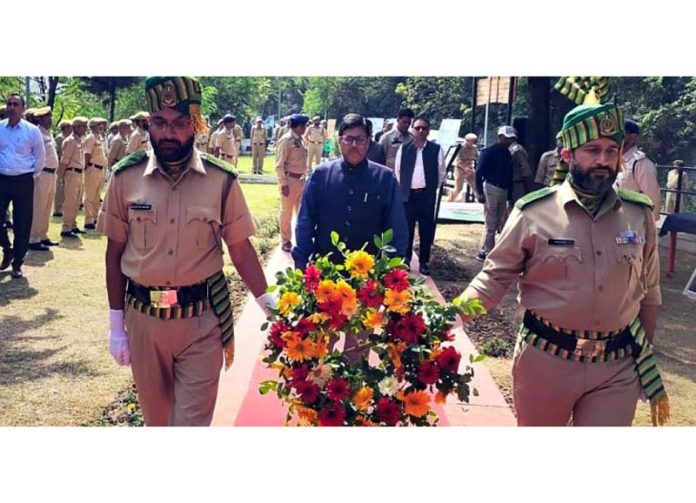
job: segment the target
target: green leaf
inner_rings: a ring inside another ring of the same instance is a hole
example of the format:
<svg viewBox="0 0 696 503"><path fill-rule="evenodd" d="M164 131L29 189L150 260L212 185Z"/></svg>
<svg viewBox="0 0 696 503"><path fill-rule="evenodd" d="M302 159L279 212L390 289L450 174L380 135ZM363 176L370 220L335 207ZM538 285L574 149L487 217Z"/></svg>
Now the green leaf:
<svg viewBox="0 0 696 503"><path fill-rule="evenodd" d="M402 265L403 261L404 260L400 257L394 257L389 260L388 265L389 268L393 268Z"/></svg>
<svg viewBox="0 0 696 503"><path fill-rule="evenodd" d="M383 245L386 245L392 241L393 237L393 228L392 230L391 228L386 230L383 234Z"/></svg>
<svg viewBox="0 0 696 503"><path fill-rule="evenodd" d="M486 358L487 357L483 354L479 354L479 355L475 357L472 361L472 363L478 363L484 361Z"/></svg>
<svg viewBox="0 0 696 503"><path fill-rule="evenodd" d="M269 285L266 290L268 293L272 293L277 290L277 286L275 285Z"/></svg>
<svg viewBox="0 0 696 503"><path fill-rule="evenodd" d="M261 395L266 395L269 391L273 390L277 390L278 382L273 380L266 380L268 381L264 381L259 384L259 391Z"/></svg>
<svg viewBox="0 0 696 503"><path fill-rule="evenodd" d="M472 390L472 394L474 397L478 397L479 395L478 389L477 388L473 388Z"/></svg>
<svg viewBox="0 0 696 503"><path fill-rule="evenodd" d="M269 324L270 323L266 322L262 324L260 329L262 330L260 331L266 331L269 325Z"/></svg>
<svg viewBox="0 0 696 503"><path fill-rule="evenodd" d="M333 246L337 246L337 245L339 241L339 235L336 231L332 231L330 234L331 241Z"/></svg>
<svg viewBox="0 0 696 503"><path fill-rule="evenodd" d="M382 240L379 236L375 235L373 238L373 240L377 249L381 249L382 247Z"/></svg>

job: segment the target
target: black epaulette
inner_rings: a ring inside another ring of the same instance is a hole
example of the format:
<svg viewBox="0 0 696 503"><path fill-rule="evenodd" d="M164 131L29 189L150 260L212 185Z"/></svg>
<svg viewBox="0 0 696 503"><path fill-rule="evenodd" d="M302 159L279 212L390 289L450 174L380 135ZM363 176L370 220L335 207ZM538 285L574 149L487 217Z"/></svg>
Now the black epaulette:
<svg viewBox="0 0 696 503"><path fill-rule="evenodd" d="M631 190L623 188L618 188L617 193L618 196L621 200L648 207L652 210L654 207L654 205L650 198L644 194Z"/></svg>
<svg viewBox="0 0 696 503"><path fill-rule="evenodd" d="M148 158L148 152L144 150L139 150L128 155L120 160L112 169L112 174L117 174L125 169L136 165L140 163Z"/></svg>
<svg viewBox="0 0 696 503"><path fill-rule="evenodd" d="M210 154L206 153L201 153L200 156L203 161L224 171L236 179L238 175L238 173L232 165Z"/></svg>
<svg viewBox="0 0 696 503"><path fill-rule="evenodd" d="M536 191L530 193L521 198L515 203L515 207L521 210L525 207L532 203L540 200L545 198L550 195L556 192L558 185L553 187L546 187Z"/></svg>

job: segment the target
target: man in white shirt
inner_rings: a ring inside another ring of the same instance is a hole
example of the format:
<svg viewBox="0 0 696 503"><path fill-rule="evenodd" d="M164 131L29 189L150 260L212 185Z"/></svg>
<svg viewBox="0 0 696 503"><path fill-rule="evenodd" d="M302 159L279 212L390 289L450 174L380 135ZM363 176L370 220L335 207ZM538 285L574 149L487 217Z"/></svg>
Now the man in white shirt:
<svg viewBox="0 0 696 503"><path fill-rule="evenodd" d="M37 127L22 119L25 106L23 96L14 92L7 99L7 119L0 121L0 215L4 215L11 201L13 206L14 230L14 243L11 245L5 227L0 225L0 246L3 250L3 257L0 263L0 270L4 270L12 264L12 277L16 279L23 277L21 267L28 248L33 215L34 178L39 176L45 164L45 152L42 135Z"/></svg>
<svg viewBox="0 0 696 503"><path fill-rule="evenodd" d="M413 245L416 221L419 229L419 254L420 272L424 275L430 275L428 263L430 258L430 252L435 233L435 210L437 191L444 181L446 169L442 148L436 143L428 142L427 138L430 130L430 123L427 118L418 116L413 121L413 141L402 144L396 154L394 168L400 186L405 208L409 233L409 240L405 261L410 262Z"/></svg>

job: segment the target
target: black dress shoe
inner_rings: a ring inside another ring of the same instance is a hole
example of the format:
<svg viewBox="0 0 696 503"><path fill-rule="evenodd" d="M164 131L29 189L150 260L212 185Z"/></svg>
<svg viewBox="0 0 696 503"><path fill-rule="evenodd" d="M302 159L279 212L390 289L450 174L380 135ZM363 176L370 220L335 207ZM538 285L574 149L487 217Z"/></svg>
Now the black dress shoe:
<svg viewBox="0 0 696 503"><path fill-rule="evenodd" d="M430 270L427 264L421 264L419 270L421 274L426 276L430 276Z"/></svg>
<svg viewBox="0 0 696 503"><path fill-rule="evenodd" d="M86 234L86 232L85 231L78 228L73 228L71 231L72 233L77 235L78 234Z"/></svg>
<svg viewBox="0 0 696 503"><path fill-rule="evenodd" d="M77 238L78 236L71 231L64 231L60 233L60 236L66 238Z"/></svg>
<svg viewBox="0 0 696 503"><path fill-rule="evenodd" d="M40 242L42 244L49 247L54 246L59 246L59 242L53 241L49 239L45 239Z"/></svg>
<svg viewBox="0 0 696 503"><path fill-rule="evenodd" d="M23 274L21 268L13 268L12 272L11 273L11 277L14 279L18 279L23 277Z"/></svg>
<svg viewBox="0 0 696 503"><path fill-rule="evenodd" d="M27 247L31 250L38 251L49 251L50 249L49 247L39 242L40 243L30 243Z"/></svg>
<svg viewBox="0 0 696 503"><path fill-rule="evenodd" d="M84 229L94 230L96 229L96 225L94 224L85 224L84 227Z"/></svg>
<svg viewBox="0 0 696 503"><path fill-rule="evenodd" d="M292 248L292 244L288 242L287 243L283 243L281 247L283 251L288 252L290 252Z"/></svg>
<svg viewBox="0 0 696 503"><path fill-rule="evenodd" d="M54 212L52 216L55 217L61 217L63 216L62 212Z"/></svg>
<svg viewBox="0 0 696 503"><path fill-rule="evenodd" d="M11 249L4 249L3 252L3 258L1 262L0 263L0 270L4 270L9 267L14 257L14 255Z"/></svg>

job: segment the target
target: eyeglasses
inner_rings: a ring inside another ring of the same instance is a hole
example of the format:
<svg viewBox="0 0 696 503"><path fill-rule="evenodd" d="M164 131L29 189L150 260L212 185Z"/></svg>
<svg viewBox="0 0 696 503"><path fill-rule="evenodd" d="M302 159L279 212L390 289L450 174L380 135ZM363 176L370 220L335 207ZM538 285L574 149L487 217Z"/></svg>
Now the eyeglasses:
<svg viewBox="0 0 696 503"><path fill-rule="evenodd" d="M366 143L368 139L367 136L341 136L340 139L341 142L346 145L354 144L358 145L362 145Z"/></svg>
<svg viewBox="0 0 696 503"><path fill-rule="evenodd" d="M417 131L425 131L429 130L429 127L427 126L415 126L417 127L412 128Z"/></svg>
<svg viewBox="0 0 696 503"><path fill-rule="evenodd" d="M150 126L154 129L163 132L169 127L174 133L181 133L186 132L190 129L191 124L190 120L186 119L179 119L171 123L159 118L153 118L150 122Z"/></svg>

